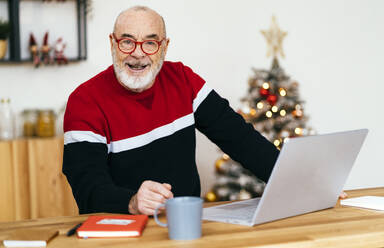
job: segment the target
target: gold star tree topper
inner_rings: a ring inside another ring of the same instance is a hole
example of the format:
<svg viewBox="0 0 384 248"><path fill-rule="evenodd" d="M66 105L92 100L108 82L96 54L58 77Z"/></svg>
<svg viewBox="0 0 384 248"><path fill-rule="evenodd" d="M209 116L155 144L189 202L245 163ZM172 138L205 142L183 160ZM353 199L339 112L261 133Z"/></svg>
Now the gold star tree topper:
<svg viewBox="0 0 384 248"><path fill-rule="evenodd" d="M261 32L265 38L267 42L268 46L267 57L273 56L273 58L276 58L279 53L282 58L286 57L285 56L284 51L283 52L282 42L285 37L287 34L287 32L282 31L279 27L277 23L276 18L275 16L272 16L272 21L269 29L267 30L261 30Z"/></svg>

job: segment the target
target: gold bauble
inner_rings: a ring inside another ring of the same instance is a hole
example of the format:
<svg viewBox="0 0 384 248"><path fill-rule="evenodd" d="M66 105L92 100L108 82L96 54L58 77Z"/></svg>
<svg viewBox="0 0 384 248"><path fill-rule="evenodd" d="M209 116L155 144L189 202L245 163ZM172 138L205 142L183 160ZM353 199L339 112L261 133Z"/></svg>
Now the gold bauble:
<svg viewBox="0 0 384 248"><path fill-rule="evenodd" d="M217 196L215 192L213 191L209 191L205 196L206 201L211 202L215 202L217 200Z"/></svg>
<svg viewBox="0 0 384 248"><path fill-rule="evenodd" d="M292 110L292 114L294 117L298 117L298 118L303 116L303 114L302 110L298 109L297 109L293 111Z"/></svg>
<svg viewBox="0 0 384 248"><path fill-rule="evenodd" d="M252 116L256 116L257 113L255 109L253 108L251 108L250 111L250 115Z"/></svg>
<svg viewBox="0 0 384 248"><path fill-rule="evenodd" d="M222 166L225 162L225 160L221 158L217 160L216 159L215 166L216 170L219 171L220 171Z"/></svg>

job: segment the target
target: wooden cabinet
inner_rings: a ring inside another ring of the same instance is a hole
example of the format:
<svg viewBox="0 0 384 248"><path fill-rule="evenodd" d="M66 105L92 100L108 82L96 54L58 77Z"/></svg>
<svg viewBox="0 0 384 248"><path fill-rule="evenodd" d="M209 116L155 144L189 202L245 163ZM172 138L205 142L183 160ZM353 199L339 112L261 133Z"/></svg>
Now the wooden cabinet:
<svg viewBox="0 0 384 248"><path fill-rule="evenodd" d="M66 178L62 173L63 137L57 137L53 138L45 138L21 139L10 141L0 141L0 221L8 221L47 217L74 215L78 214L78 209Z"/></svg>

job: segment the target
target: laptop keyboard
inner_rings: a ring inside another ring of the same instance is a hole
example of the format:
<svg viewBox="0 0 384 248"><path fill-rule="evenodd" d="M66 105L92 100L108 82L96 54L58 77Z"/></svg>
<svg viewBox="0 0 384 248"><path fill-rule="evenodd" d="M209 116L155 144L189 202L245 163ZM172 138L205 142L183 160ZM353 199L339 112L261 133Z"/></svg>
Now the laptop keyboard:
<svg viewBox="0 0 384 248"><path fill-rule="evenodd" d="M251 221L260 200L260 198L255 198L253 199L239 202L227 204L211 208L208 208L204 209L204 214L205 216L210 218L229 219L235 219L245 221Z"/></svg>

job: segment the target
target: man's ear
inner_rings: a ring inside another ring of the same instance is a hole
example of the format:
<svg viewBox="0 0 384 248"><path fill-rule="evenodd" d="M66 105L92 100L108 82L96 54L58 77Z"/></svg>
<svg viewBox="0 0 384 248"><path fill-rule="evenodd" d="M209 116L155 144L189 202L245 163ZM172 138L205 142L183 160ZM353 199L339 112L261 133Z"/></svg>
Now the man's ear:
<svg viewBox="0 0 384 248"><path fill-rule="evenodd" d="M164 53L166 54L170 40L168 37L166 40L165 48L164 49Z"/></svg>
<svg viewBox="0 0 384 248"><path fill-rule="evenodd" d="M113 46L113 38L111 33L109 36L111 50L112 52Z"/></svg>

